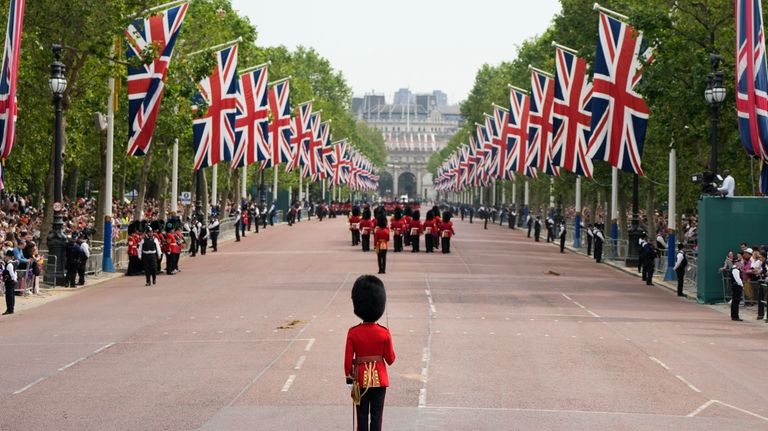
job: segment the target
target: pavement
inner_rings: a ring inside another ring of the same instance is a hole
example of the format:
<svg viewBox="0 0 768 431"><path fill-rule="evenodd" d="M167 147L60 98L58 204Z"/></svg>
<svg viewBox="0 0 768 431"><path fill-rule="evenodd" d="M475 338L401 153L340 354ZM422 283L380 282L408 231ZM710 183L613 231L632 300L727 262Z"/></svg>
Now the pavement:
<svg viewBox="0 0 768 431"><path fill-rule="evenodd" d="M391 328L397 359L391 368L384 418L385 430L595 430L745 430L768 429L768 397L761 371L768 358L765 324L731 321L721 312L640 282L636 276L529 239L521 231L457 221L451 254L389 253L387 273L382 278L388 290L388 310L381 323ZM339 430L352 428L352 408L343 379L342 358L346 330L357 323L349 296L355 277L376 271L376 255L351 247L344 218L271 227L237 242L224 242L217 253L183 259L179 275L159 276L157 286L145 287L143 277L118 277L42 305L0 319L0 397L0 430L124 430L132 429L203 430Z"/></svg>

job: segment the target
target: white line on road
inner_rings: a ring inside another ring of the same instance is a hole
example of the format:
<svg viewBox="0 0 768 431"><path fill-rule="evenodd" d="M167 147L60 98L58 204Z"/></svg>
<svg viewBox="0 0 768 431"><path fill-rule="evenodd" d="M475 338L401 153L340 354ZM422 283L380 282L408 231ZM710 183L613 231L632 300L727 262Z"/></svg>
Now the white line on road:
<svg viewBox="0 0 768 431"><path fill-rule="evenodd" d="M78 359L58 369L58 371L63 371L69 368L86 359L86 357L82 357Z"/></svg>
<svg viewBox="0 0 768 431"><path fill-rule="evenodd" d="M571 301L573 300L567 295L563 293L560 294L568 300Z"/></svg>
<svg viewBox="0 0 768 431"><path fill-rule="evenodd" d="M296 375L290 375L282 388L281 392L287 392L290 388L294 381L296 377Z"/></svg>
<svg viewBox="0 0 768 431"><path fill-rule="evenodd" d="M658 359L652 356L648 358L655 362L665 369L669 371L670 369L667 365Z"/></svg>
<svg viewBox="0 0 768 431"><path fill-rule="evenodd" d="M709 400L687 415L687 417L694 417L700 413L711 405L717 402L718 401L713 400Z"/></svg>
<svg viewBox="0 0 768 431"><path fill-rule="evenodd" d="M600 316L593 312L594 311L588 310L586 311L591 315L596 318L600 318Z"/></svg>
<svg viewBox="0 0 768 431"><path fill-rule="evenodd" d="M116 344L115 342L111 342L111 343L105 345L98 349L93 352L93 354L97 354L115 345Z"/></svg>
<svg viewBox="0 0 768 431"><path fill-rule="evenodd" d="M300 370L303 365L304 361L306 360L306 356L301 356L298 360L294 368L296 370Z"/></svg>
<svg viewBox="0 0 768 431"><path fill-rule="evenodd" d="M713 401L722 405L741 412L752 416L762 420L768 422L768 418L744 409L716 400L713 400Z"/></svg>
<svg viewBox="0 0 768 431"><path fill-rule="evenodd" d="M42 377L24 387L14 392L13 391L13 395L17 395L22 393L38 383L46 379L44 378L46 377Z"/></svg>
<svg viewBox="0 0 768 431"><path fill-rule="evenodd" d="M575 301L572 302L581 308L583 309L587 308L585 307L579 303Z"/></svg>
<svg viewBox="0 0 768 431"><path fill-rule="evenodd" d="M687 385L690 389L694 391L694 392L701 393L701 390L696 387L686 380L686 379L679 375L676 375L677 378Z"/></svg>
<svg viewBox="0 0 768 431"><path fill-rule="evenodd" d="M305 348L305 351L310 351L315 341L315 338L312 338L307 341L307 344Z"/></svg>

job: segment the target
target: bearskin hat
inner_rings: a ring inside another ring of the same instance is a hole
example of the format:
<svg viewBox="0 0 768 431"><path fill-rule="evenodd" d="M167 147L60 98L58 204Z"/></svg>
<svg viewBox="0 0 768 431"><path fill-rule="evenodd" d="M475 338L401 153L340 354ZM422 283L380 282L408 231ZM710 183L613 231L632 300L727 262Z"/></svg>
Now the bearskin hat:
<svg viewBox="0 0 768 431"><path fill-rule="evenodd" d="M128 233L129 235L133 235L134 233L142 231L141 230L141 222L139 221L134 221L128 224Z"/></svg>
<svg viewBox="0 0 768 431"><path fill-rule="evenodd" d="M352 209L352 215L355 216L360 216L361 212L359 207L357 206L353 206Z"/></svg>
<svg viewBox="0 0 768 431"><path fill-rule="evenodd" d="M371 218L372 216L371 211L370 209L366 207L363 211L362 214L362 218L366 220L372 219Z"/></svg>
<svg viewBox="0 0 768 431"><path fill-rule="evenodd" d="M353 286L351 295L354 308L354 313L365 322L375 322L379 320L385 311L386 301L386 292L382 281L377 277L373 275L363 275L356 280Z"/></svg>
<svg viewBox="0 0 768 431"><path fill-rule="evenodd" d="M452 215L450 211L445 211L444 213L443 211L442 220L445 222L447 222L451 220Z"/></svg>

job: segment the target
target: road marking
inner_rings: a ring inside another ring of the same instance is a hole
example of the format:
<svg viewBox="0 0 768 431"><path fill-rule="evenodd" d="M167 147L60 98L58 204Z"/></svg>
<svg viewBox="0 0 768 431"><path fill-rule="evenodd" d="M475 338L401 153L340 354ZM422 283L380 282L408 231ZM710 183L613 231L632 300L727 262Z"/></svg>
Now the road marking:
<svg viewBox="0 0 768 431"><path fill-rule="evenodd" d="M669 367L667 365L656 358L655 358L652 356L647 357L654 362L655 362L660 365L661 365L661 367L668 371L669 371Z"/></svg>
<svg viewBox="0 0 768 431"><path fill-rule="evenodd" d="M687 415L687 417L694 417L711 405L717 402L718 401L713 400L709 400Z"/></svg>
<svg viewBox="0 0 768 431"><path fill-rule="evenodd" d="M752 416L762 420L768 422L768 418L744 409L716 400L713 400L713 401L722 405Z"/></svg>
<svg viewBox="0 0 768 431"><path fill-rule="evenodd" d="M591 315L596 318L600 318L600 316L593 312L594 311L588 310L586 311Z"/></svg>
<svg viewBox="0 0 768 431"><path fill-rule="evenodd" d="M572 300L569 296L564 293L561 293L561 295L567 299L567 300L572 301Z"/></svg>
<svg viewBox="0 0 768 431"><path fill-rule="evenodd" d="M284 385L281 390L283 392L287 392L290 388L294 381L296 377L296 375L290 375Z"/></svg>
<svg viewBox="0 0 768 431"><path fill-rule="evenodd" d="M696 387L681 376L680 375L676 375L677 378L687 385L690 389L694 391L694 392L701 393L701 390Z"/></svg>
<svg viewBox="0 0 768 431"><path fill-rule="evenodd" d="M33 386L45 380L45 377L42 377L24 387L14 392L13 391L13 395L17 395L22 393L29 389Z"/></svg>
<svg viewBox="0 0 768 431"><path fill-rule="evenodd" d="M577 305L579 307L583 309L587 308L579 303L580 302L573 301L573 303Z"/></svg>
<svg viewBox="0 0 768 431"><path fill-rule="evenodd" d="M296 370L302 369L301 368L306 359L306 356L301 356L298 360L294 368Z"/></svg>
<svg viewBox="0 0 768 431"><path fill-rule="evenodd" d="M308 352L309 351L310 351L315 341L315 338L312 338L307 341L307 344L304 350Z"/></svg>
<svg viewBox="0 0 768 431"><path fill-rule="evenodd" d="M97 354L115 345L116 344L115 342L111 342L94 351L94 352L92 353Z"/></svg>
<svg viewBox="0 0 768 431"><path fill-rule="evenodd" d="M429 274L425 274L424 279L427 288L426 292L430 307L429 318L427 322L427 337L426 344L422 351L422 358L423 364L421 377L422 381L422 386L419 392L419 400L418 407L421 408L426 407L427 399L427 383L429 379L429 372L431 353L433 330L432 321L435 317L436 311L432 302L431 287L429 279ZM461 316L456 316L458 320Z"/></svg>
<svg viewBox="0 0 768 431"><path fill-rule="evenodd" d="M82 357L78 359L58 369L58 371L63 371L69 368L86 359L86 357Z"/></svg>

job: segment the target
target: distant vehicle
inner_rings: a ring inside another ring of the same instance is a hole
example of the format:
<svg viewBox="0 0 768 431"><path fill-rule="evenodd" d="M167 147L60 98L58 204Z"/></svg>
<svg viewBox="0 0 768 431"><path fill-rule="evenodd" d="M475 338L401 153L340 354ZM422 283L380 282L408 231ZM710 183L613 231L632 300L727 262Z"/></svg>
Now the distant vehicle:
<svg viewBox="0 0 768 431"><path fill-rule="evenodd" d="M400 196L399 201L403 203L405 203L409 201L408 195L407 194L405 195Z"/></svg>

